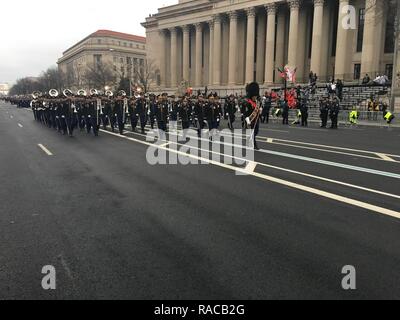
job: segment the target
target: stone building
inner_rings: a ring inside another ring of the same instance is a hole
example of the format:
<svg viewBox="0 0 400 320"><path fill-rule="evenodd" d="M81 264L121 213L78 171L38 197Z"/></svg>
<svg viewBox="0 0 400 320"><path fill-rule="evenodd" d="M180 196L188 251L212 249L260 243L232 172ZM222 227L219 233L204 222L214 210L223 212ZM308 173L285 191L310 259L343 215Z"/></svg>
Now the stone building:
<svg viewBox="0 0 400 320"><path fill-rule="evenodd" d="M106 30L99 30L79 42L64 52L62 57L58 61L59 68L65 75L68 83L68 87L75 90L80 88L89 89L91 85L88 83L87 74L88 70L96 70L96 68L109 68L115 76L115 80L106 84L112 88L118 84L121 77L129 78L133 84L137 82L137 69L143 68L146 60L146 38L139 36L117 32ZM102 90L105 88L96 88Z"/></svg>
<svg viewBox="0 0 400 320"><path fill-rule="evenodd" d="M372 79L379 74L393 75L393 61L395 42L394 31L396 2L389 0L221 0L179 0L178 4L158 9L158 13L149 16L143 24L146 29L147 49L147 58L155 61L158 69L158 89L175 90L182 82L188 82L193 88L227 89L240 88L255 79L265 87L280 84L282 80L277 69L286 65L297 68L297 80L301 83L307 83L310 70L318 74L320 81L324 81L331 77L348 81L358 80L368 73Z"/></svg>

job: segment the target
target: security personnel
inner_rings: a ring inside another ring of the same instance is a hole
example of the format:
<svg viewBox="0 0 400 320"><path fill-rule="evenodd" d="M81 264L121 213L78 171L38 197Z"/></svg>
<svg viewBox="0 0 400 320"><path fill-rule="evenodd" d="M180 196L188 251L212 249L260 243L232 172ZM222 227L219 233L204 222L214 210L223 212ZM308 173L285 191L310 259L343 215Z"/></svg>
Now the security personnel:
<svg viewBox="0 0 400 320"><path fill-rule="evenodd" d="M395 117L391 112L387 112L387 110L384 114L384 118L388 124L391 124L392 122L395 118Z"/></svg>
<svg viewBox="0 0 400 320"><path fill-rule="evenodd" d="M327 126L329 111L329 103L326 97L323 97L320 101L320 117L322 122L321 127L322 128L326 128Z"/></svg>
<svg viewBox="0 0 400 320"><path fill-rule="evenodd" d="M289 105L287 100L285 99L284 99L281 104L282 113L283 121L283 125L289 125Z"/></svg>
<svg viewBox="0 0 400 320"><path fill-rule="evenodd" d="M301 124L303 127L307 127L308 125L308 119L309 115L308 110L309 110L308 106L308 102L306 98L302 98L300 104L300 109L299 109L301 113Z"/></svg>
<svg viewBox="0 0 400 320"><path fill-rule="evenodd" d="M357 125L357 121L359 117L359 114L357 110L353 109L349 114L349 121L351 125Z"/></svg>
<svg viewBox="0 0 400 320"><path fill-rule="evenodd" d="M264 96L262 101L263 103L263 110L261 120L262 123L267 123L268 125L269 121L270 111L272 107L272 96L267 91Z"/></svg>
<svg viewBox="0 0 400 320"><path fill-rule="evenodd" d="M332 125L331 124L331 129L338 129L338 118L340 110L340 107L339 98L335 97L331 103L330 112L330 117Z"/></svg>

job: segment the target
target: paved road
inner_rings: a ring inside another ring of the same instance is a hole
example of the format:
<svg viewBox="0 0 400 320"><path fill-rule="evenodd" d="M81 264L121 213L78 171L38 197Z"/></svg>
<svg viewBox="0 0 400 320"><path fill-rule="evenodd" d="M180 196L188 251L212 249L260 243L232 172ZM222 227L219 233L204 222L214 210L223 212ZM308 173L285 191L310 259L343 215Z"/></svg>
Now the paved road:
<svg viewBox="0 0 400 320"><path fill-rule="evenodd" d="M71 139L33 121L32 112L1 103L0 108L0 253L0 299L277 299L363 299L400 298L400 129L344 128L338 131L284 127L277 124L263 127L259 139L262 150L255 155L255 162L248 175L242 176L236 174L237 167L216 162L208 165L149 165L146 159L147 144L140 134L128 133L123 137L102 131L99 138L79 132ZM46 265L54 265L57 271L57 289L51 292L41 289L42 269ZM353 265L357 271L357 291L344 291L341 286L343 276L340 271L347 265Z"/></svg>

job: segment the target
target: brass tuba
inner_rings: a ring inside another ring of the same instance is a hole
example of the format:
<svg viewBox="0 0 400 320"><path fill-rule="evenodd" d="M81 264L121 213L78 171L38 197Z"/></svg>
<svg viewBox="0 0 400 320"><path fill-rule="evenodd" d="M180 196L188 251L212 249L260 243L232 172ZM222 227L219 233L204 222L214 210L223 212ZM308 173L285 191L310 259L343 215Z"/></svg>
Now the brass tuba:
<svg viewBox="0 0 400 320"><path fill-rule="evenodd" d="M31 95L34 100L38 99L41 95L41 93L37 91L36 91L31 94L33 95Z"/></svg>
<svg viewBox="0 0 400 320"><path fill-rule="evenodd" d="M90 91L90 95L93 96L98 96L99 94L98 90L96 89L91 89Z"/></svg>
<svg viewBox="0 0 400 320"><path fill-rule="evenodd" d="M87 95L87 94L86 90L82 89L80 89L79 91L78 89L77 95L81 97L86 97Z"/></svg>
<svg viewBox="0 0 400 320"><path fill-rule="evenodd" d="M67 89L63 91L63 93L64 97L69 98L73 97L73 92L71 90Z"/></svg>
<svg viewBox="0 0 400 320"><path fill-rule="evenodd" d="M59 92L55 89L51 89L49 92L50 97L55 98L57 98L59 96Z"/></svg>

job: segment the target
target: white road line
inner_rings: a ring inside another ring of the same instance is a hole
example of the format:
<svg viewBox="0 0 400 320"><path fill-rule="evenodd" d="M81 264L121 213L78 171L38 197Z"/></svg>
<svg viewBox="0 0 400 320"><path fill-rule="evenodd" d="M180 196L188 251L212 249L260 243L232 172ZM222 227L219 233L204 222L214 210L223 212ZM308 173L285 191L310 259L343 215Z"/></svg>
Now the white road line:
<svg viewBox="0 0 400 320"><path fill-rule="evenodd" d="M42 150L43 151L49 156L53 156L53 155L46 147L41 144L38 144L38 145Z"/></svg>
<svg viewBox="0 0 400 320"><path fill-rule="evenodd" d="M383 159L383 160L393 162L400 162L398 161L397 161L384 154L378 153L376 155Z"/></svg>
<svg viewBox="0 0 400 320"><path fill-rule="evenodd" d="M281 167L275 166L260 162L253 162L256 164L265 167L293 174L303 176L310 178L327 182L344 186L364 191L377 194L394 198L400 199L400 195L397 195L377 190L339 181L310 174ZM210 150L207 152L221 156L227 156L232 159L239 160L240 162L244 162L248 159L224 154ZM132 134L144 137L147 137L140 133L130 132L126 131L125 133ZM190 149L199 150L197 151L202 151L202 149L197 147L191 146L186 146ZM185 145L181 143L172 143L181 146ZM197 136L192 138L199 140ZM201 140L205 139L200 139Z"/></svg>
<svg viewBox="0 0 400 320"><path fill-rule="evenodd" d="M169 141L168 143L166 143L159 146L161 147L165 147L171 144Z"/></svg>
<svg viewBox="0 0 400 320"><path fill-rule="evenodd" d="M384 215L400 219L400 212L377 206L356 200L320 190L302 185L259 173L254 172L249 175L268 181L272 182L305 192L347 204ZM118 134L103 130L100 131L110 135L145 145L150 146L172 152L185 157L192 158L199 161L210 164L237 172L241 171L245 174L247 174L244 169L242 170L230 165L197 156L179 151L162 147L146 142L125 136L118 135Z"/></svg>
<svg viewBox="0 0 400 320"><path fill-rule="evenodd" d="M254 173L257 166L257 163L255 162L249 162L247 166L246 166L244 170L248 175Z"/></svg>
<svg viewBox="0 0 400 320"><path fill-rule="evenodd" d="M268 138L267 141L267 143L271 143L270 144L274 142L275 141L271 138Z"/></svg>
<svg viewBox="0 0 400 320"><path fill-rule="evenodd" d="M257 152L272 155L304 161L309 162L321 164L323 165L336 167L344 169L362 172L377 175L398 179L400 179L400 174L393 173L361 167L335 162L329 161L313 158L286 153L262 149ZM238 147L249 150L250 148L242 146L237 146L228 143L224 143L224 145L232 147ZM218 140L213 143L222 144ZM177 135L174 133L170 133L168 134ZM196 138L197 137L189 136L192 138ZM199 139L204 141L206 139Z"/></svg>
<svg viewBox="0 0 400 320"><path fill-rule="evenodd" d="M326 148L341 150L346 151L350 151L362 153L366 153L376 155L377 153L384 154L387 156L396 157L400 157L400 155L395 155L377 152L375 151L371 151L363 150L348 148L341 147L328 145L319 144L309 143L298 141L290 140L286 140L274 138L274 141L291 143L293 144L297 144L309 146L323 147ZM259 136L259 138L263 138L267 139L269 137L263 137Z"/></svg>
<svg viewBox="0 0 400 320"><path fill-rule="evenodd" d="M23 128L23 124L22 126L19 122L18 125L20 128Z"/></svg>

